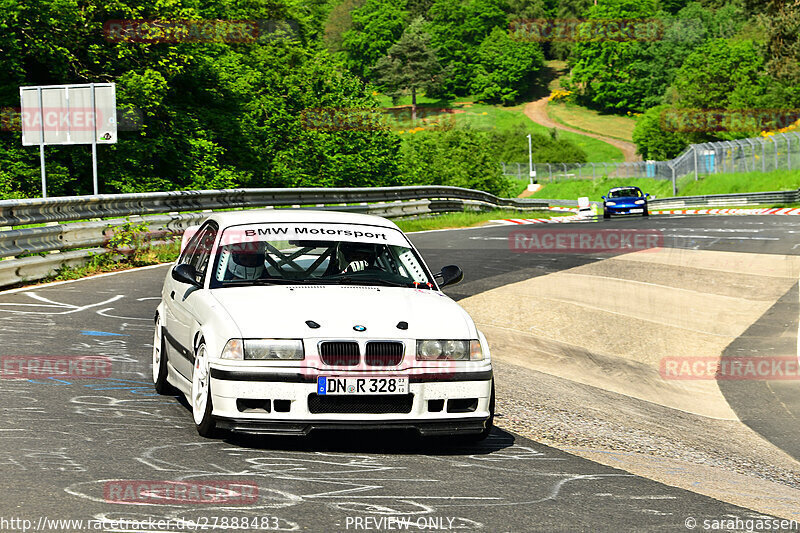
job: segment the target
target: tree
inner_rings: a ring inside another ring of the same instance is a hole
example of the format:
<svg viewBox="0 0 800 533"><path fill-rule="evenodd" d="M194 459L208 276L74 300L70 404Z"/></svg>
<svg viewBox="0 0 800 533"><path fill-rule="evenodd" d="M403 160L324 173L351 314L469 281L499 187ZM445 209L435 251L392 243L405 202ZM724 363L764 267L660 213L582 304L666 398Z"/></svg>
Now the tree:
<svg viewBox="0 0 800 533"><path fill-rule="evenodd" d="M647 160L666 160L674 158L682 152L689 143L687 137L681 133L664 129L662 122L663 114L671 110L670 106L662 105L651 109L638 118L633 134L633 140L637 147L637 151Z"/></svg>
<svg viewBox="0 0 800 533"><path fill-rule="evenodd" d="M522 94L529 90L534 82L536 74L544 65L544 57L538 43L518 41L511 38L507 30L495 27L478 48L476 73L471 88L477 94L479 99L489 102L510 105Z"/></svg>
<svg viewBox="0 0 800 533"><path fill-rule="evenodd" d="M673 86L677 105L684 108L717 109L739 109L757 107L765 94L770 81L764 74L764 58L754 42L747 40L713 39L688 56L677 73Z"/></svg>
<svg viewBox="0 0 800 533"><path fill-rule="evenodd" d="M323 30L323 41L327 49L335 53L345 52L343 45L344 35L353 29L352 12L363 5L363 0L343 0L331 8L325 19Z"/></svg>
<svg viewBox="0 0 800 533"><path fill-rule="evenodd" d="M115 81L118 108L134 108L142 115L142 127L135 131L120 131L118 143L97 151L102 192L128 192L236 186L352 185L389 185L397 183L399 139L394 133L377 128L319 129L303 121L305 112L319 108L331 110L375 108L378 104L362 82L319 47L320 31L313 31L315 7L289 0L210 0L198 3L192 0L116 0L112 2L88 2L40 0L4 0L0 16L0 67L5 75L0 82L0 106L19 105L19 85L80 83L90 81ZM103 34L103 22L122 19L237 20L295 20L293 32L273 32L245 42L164 42L155 44L109 39ZM19 134L0 136L0 196L38 195L38 155L34 149L20 147ZM91 158L87 147L47 147L48 190L52 195L82 194L91 190Z"/></svg>
<svg viewBox="0 0 800 533"><path fill-rule="evenodd" d="M593 0L560 0L552 10L554 18L564 20L584 19L592 6L597 3ZM556 40L548 43L551 57L562 60L568 59L574 50L574 43L569 40Z"/></svg>
<svg viewBox="0 0 800 533"><path fill-rule="evenodd" d="M416 121L416 99L417 91L429 88L440 82L439 77L443 71L435 52L430 43L430 36L425 30L425 21L421 18L416 18L408 27L398 41L389 49L388 54L377 62L374 71L378 84L395 96L405 90L410 90L412 97L412 121Z"/></svg>
<svg viewBox="0 0 800 533"><path fill-rule="evenodd" d="M800 0L747 0L747 4L751 11L756 13L758 20L766 30L767 52L767 60L766 65L769 72L788 89L783 94L793 99L789 105L800 105L800 48Z"/></svg>
<svg viewBox="0 0 800 533"><path fill-rule="evenodd" d="M646 79L647 66L650 59L642 42L628 39L623 33L617 34L606 21L624 19L640 19L652 17L656 13L654 0L608 0L600 4L592 6L589 10L588 22L579 28L579 32L586 32L593 38L576 43L572 59L572 77L571 82L577 91L579 101L586 105L603 111L614 112L633 110L642 110L642 103L646 95L642 80Z"/></svg>
<svg viewBox="0 0 800 533"><path fill-rule="evenodd" d="M407 7L410 15L412 19L414 18L421 17L427 19L429 16L429 12L430 8L433 4L433 0L408 0Z"/></svg>
<svg viewBox="0 0 800 533"><path fill-rule="evenodd" d="M442 63L448 70L447 82L442 85L442 95L457 94L464 95L468 93L475 74L475 60L478 46L495 27L508 28L507 19L504 9L504 0L435 0L429 10L431 23L430 28L432 42Z"/></svg>
<svg viewBox="0 0 800 533"><path fill-rule="evenodd" d="M364 5L351 12L352 24L351 29L344 33L342 39L342 47L346 52L346 65L352 72L366 79L377 62L402 35L408 19L408 14L405 10L405 0L367 0Z"/></svg>

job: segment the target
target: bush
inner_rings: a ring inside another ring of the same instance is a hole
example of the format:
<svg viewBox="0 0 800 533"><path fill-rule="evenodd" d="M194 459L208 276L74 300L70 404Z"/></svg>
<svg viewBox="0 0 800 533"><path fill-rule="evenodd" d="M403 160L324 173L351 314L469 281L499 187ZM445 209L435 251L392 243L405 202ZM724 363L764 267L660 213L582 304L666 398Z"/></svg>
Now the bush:
<svg viewBox="0 0 800 533"><path fill-rule="evenodd" d="M633 140L637 147L638 153L642 155L644 159L661 160L672 159L681 153L689 143L689 139L684 135L678 132L667 131L662 128L661 119L662 113L670 109L670 106L662 105L651 109L638 118L633 134Z"/></svg>
<svg viewBox="0 0 800 533"><path fill-rule="evenodd" d="M492 139L488 133L467 129L451 129L451 130L414 133L406 139L401 148L400 172L404 185L447 185L482 190L500 196L506 194L513 184L502 175L498 161L486 148L491 145Z"/></svg>
<svg viewBox="0 0 800 533"><path fill-rule="evenodd" d="M556 133L549 136L532 133L521 125L514 128L501 132L493 134L493 152L497 154L497 160L503 162L520 162L528 160L528 144L526 136L531 133L532 137L532 158L535 163L583 163L587 161L587 154L579 147L567 140L560 139Z"/></svg>

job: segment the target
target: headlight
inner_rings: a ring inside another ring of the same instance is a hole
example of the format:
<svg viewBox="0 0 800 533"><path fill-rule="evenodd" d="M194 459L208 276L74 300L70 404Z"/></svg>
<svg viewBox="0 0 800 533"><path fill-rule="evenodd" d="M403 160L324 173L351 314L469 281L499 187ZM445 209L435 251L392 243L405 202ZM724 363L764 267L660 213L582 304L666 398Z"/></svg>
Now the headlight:
<svg viewBox="0 0 800 533"><path fill-rule="evenodd" d="M273 339L244 339L244 359L249 360L304 360L304 350L302 341L294 339L287 340Z"/></svg>
<svg viewBox="0 0 800 533"><path fill-rule="evenodd" d="M637 200L636 199L635 204L640 205L642 205L646 203L645 200Z"/></svg>
<svg viewBox="0 0 800 533"><path fill-rule="evenodd" d="M417 360L452 360L457 361L478 360L482 360L483 356L479 341L475 340L470 341L464 340L419 340L417 343Z"/></svg>
<svg viewBox="0 0 800 533"><path fill-rule="evenodd" d="M617 203L613 202L608 201L607 203L606 201L606 205L611 206L615 206L616 204Z"/></svg>
<svg viewBox="0 0 800 533"><path fill-rule="evenodd" d="M221 359L234 360L244 360L243 351L243 343L241 339L230 339L226 344L223 350L221 355Z"/></svg>

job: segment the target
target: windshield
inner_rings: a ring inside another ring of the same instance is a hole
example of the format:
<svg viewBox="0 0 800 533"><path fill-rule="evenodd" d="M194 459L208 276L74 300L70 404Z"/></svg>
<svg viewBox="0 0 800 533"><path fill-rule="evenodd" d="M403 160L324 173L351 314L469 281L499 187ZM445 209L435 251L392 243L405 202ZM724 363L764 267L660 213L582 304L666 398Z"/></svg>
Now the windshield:
<svg viewBox="0 0 800 533"><path fill-rule="evenodd" d="M434 289L433 280L421 260L400 231L389 228L344 224L292 224L276 223L238 226L227 228L223 233L214 266L211 288L263 284L325 283L330 284L398 286Z"/></svg>
<svg viewBox="0 0 800 533"><path fill-rule="evenodd" d="M643 196L642 192L636 188L627 188L623 189L611 190L608 195L609 198L620 198L635 197L639 197Z"/></svg>

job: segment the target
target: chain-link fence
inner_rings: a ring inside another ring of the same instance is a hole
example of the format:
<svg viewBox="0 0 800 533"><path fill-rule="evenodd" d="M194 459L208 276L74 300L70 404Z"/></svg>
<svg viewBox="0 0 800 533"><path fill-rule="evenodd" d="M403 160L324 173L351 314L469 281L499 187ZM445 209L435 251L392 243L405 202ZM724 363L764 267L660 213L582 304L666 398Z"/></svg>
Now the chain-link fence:
<svg viewBox="0 0 800 533"><path fill-rule="evenodd" d="M673 181L673 193L677 192L676 182L679 178L693 174L696 180L701 175L800 169L800 133L793 132L760 137L691 145L680 156L668 161L650 161L615 163L533 163L534 178L539 181L553 181L579 179L597 179L602 177L625 178L647 178ZM528 180L531 169L527 163L502 163L504 175Z"/></svg>

